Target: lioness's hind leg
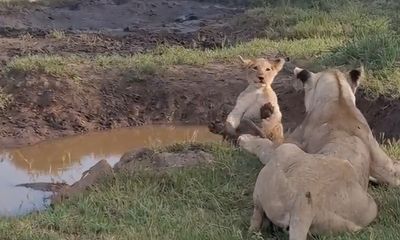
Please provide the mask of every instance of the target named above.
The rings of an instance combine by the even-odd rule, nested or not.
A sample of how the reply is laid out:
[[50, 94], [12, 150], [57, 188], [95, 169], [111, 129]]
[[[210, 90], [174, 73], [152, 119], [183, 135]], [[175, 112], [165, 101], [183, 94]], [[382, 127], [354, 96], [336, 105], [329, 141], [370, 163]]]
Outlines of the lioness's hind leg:
[[373, 151], [371, 151], [371, 155], [372, 159], [370, 167], [371, 171], [370, 170], [370, 175], [378, 181], [376, 182], [386, 183], [393, 186], [400, 186], [400, 162], [392, 159], [382, 150], [374, 138], [371, 147]]
[[342, 217], [332, 212], [325, 212], [322, 214], [320, 214], [320, 216], [316, 218], [315, 230], [318, 232], [329, 232], [333, 233], [346, 232], [356, 232], [362, 229], [362, 227], [349, 220], [345, 219]]
[[314, 218], [314, 213], [312, 207], [312, 197], [310, 193], [307, 193], [303, 196], [298, 196], [293, 207], [290, 214], [289, 231], [289, 240], [307, 240], [307, 236], [312, 223]]
[[256, 232], [260, 231], [261, 228], [263, 223], [264, 217], [264, 212], [262, 208], [257, 204], [256, 203], [253, 210], [253, 214], [251, 218], [250, 226], [249, 231], [252, 232]]

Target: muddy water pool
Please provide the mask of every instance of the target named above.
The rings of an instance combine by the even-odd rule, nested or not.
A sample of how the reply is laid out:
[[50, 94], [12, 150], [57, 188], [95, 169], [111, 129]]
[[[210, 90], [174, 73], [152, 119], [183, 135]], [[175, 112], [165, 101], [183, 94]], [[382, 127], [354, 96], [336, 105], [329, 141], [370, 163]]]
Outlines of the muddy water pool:
[[17, 216], [45, 208], [49, 203], [50, 192], [45, 192], [14, 186], [22, 183], [45, 182], [64, 182], [71, 184], [80, 179], [82, 173], [88, 169], [101, 159], [105, 159], [113, 166], [125, 152], [137, 148], [148, 146], [163, 146], [175, 143], [187, 141], [202, 142], [219, 141], [220, 137], [209, 132], [206, 126], [181, 126], [153, 125], [127, 129], [121, 129], [103, 132], [93, 133], [44, 142], [30, 146], [12, 149], [0, 149], [0, 216]]

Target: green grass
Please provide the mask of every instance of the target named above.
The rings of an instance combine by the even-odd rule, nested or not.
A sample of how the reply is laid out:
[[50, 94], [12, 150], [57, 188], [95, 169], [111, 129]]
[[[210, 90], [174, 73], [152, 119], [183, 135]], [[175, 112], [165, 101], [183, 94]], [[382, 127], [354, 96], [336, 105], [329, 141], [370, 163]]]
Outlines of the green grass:
[[27, 56], [19, 57], [15, 58], [9, 62], [3, 71], [6, 74], [28, 74], [32, 73], [47, 74], [56, 77], [67, 77], [74, 78], [78, 77], [76, 72], [83, 63], [84, 59], [73, 55], [69, 56], [43, 55], [29, 55]]
[[99, 55], [93, 58], [74, 55], [67, 56], [47, 55], [35, 55], [15, 58], [7, 64], [4, 73], [10, 75], [24, 73], [22, 74], [39, 73], [46, 74], [57, 77], [75, 77], [79, 76], [79, 69], [85, 66], [94, 66], [100, 69], [115, 69], [123, 71], [128, 71], [135, 74], [139, 78], [143, 75], [157, 74], [165, 70], [170, 66], [179, 65], [183, 65], [204, 66], [204, 65], [218, 62], [223, 63], [231, 63], [238, 62], [238, 55], [242, 55], [248, 57], [254, 57], [266, 54], [281, 53], [299, 58], [311, 58], [324, 55], [331, 49], [340, 46], [342, 40], [336, 39], [324, 38], [317, 38], [313, 39], [307, 39], [277, 41], [265, 39], [256, 39], [250, 42], [239, 44], [233, 47], [221, 49], [203, 51], [194, 49], [188, 49], [181, 47], [166, 47], [162, 46], [148, 53], [129, 56], [113, 55]]
[[337, 39], [323, 38], [316, 38], [314, 39], [286, 40], [278, 41], [263, 39], [258, 39], [245, 43], [238, 44], [233, 47], [205, 51], [193, 49], [188, 49], [181, 47], [161, 47], [149, 53], [130, 56], [120, 56], [116, 55], [108, 56], [98, 56], [95, 60], [96, 65], [105, 68], [137, 69], [139, 72], [152, 73], [167, 66], [180, 65], [190, 65], [201, 66], [215, 62], [230, 63], [238, 61], [238, 55], [242, 55], [248, 57], [254, 57], [266, 54], [282, 53], [288, 55], [299, 58], [309, 58], [322, 55], [331, 49], [340, 46], [341, 41]]
[[[0, 239], [102, 239], [241, 239], [247, 226], [248, 217], [251, 212], [251, 190], [261, 164], [253, 157], [224, 146], [211, 146], [202, 147], [215, 154], [217, 163], [211, 166], [198, 167], [191, 169], [173, 171], [162, 174], [157, 174], [153, 172], [143, 172], [133, 176], [118, 175], [114, 179], [110, 179], [97, 189], [40, 214], [33, 215], [14, 220], [0, 220]], [[173, 151], [179, 151], [182, 147], [175, 147]]]
[[[201, 148], [212, 153], [216, 159], [216, 163], [188, 169], [174, 170], [166, 173], [142, 172], [133, 176], [127, 175], [118, 175], [114, 178], [106, 179], [102, 185], [91, 191], [76, 197], [39, 214], [34, 214], [16, 219], [0, 219], [0, 240], [85, 239], [223, 239], [267, 239], [270, 233], [264, 231], [261, 235], [248, 234], [247, 230], [252, 210], [252, 192], [256, 177], [261, 167], [259, 161], [254, 157], [241, 151], [222, 145], [201, 145]], [[400, 201], [398, 197], [400, 189], [379, 187], [370, 189], [379, 206], [379, 217], [374, 223], [359, 233], [336, 236], [314, 236], [313, 239], [327, 240], [340, 239], [345, 240], [366, 239], [400, 239], [400, 233], [397, 229], [400, 222]], [[386, 145], [388, 153], [397, 158], [400, 158], [400, 148], [398, 144]], [[172, 151], [180, 151], [189, 147], [189, 145], [176, 145], [168, 149]], [[275, 233], [278, 239], [287, 239], [287, 235], [279, 231]]]
[[52, 38], [59, 40], [65, 39], [66, 37], [65, 32], [59, 30], [53, 29], [55, 30], [51, 30], [47, 36], [47, 37]]
[[7, 108], [12, 101], [12, 96], [4, 91], [4, 89], [0, 87], [0, 110], [3, 110]]

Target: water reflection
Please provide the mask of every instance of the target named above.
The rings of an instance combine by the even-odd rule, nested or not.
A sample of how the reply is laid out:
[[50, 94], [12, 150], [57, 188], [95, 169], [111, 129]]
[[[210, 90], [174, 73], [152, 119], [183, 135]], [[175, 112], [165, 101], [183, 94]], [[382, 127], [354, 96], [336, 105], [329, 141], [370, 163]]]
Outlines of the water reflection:
[[45, 142], [35, 145], [22, 148], [4, 150], [0, 150], [0, 216], [10, 216], [23, 214], [35, 210], [39, 210], [45, 207], [49, 203], [46, 199], [51, 194], [20, 187], [15, 187], [16, 184], [31, 182], [62, 182], [72, 183], [79, 179], [82, 173], [88, 169], [101, 159], [105, 159], [112, 165], [116, 163], [123, 153], [132, 149], [147, 146], [162, 146], [178, 142], [189, 141], [203, 142], [208, 141], [218, 141], [219, 137], [208, 132], [207, 127], [193, 126], [147, 126], [130, 129], [122, 129], [98, 133], [94, 133], [52, 141]]

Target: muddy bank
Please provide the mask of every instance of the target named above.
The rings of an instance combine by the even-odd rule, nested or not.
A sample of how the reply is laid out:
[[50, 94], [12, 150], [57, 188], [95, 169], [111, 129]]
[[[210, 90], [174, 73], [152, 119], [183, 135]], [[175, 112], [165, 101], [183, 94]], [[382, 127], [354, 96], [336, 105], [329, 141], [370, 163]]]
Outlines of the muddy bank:
[[214, 161], [214, 155], [204, 151], [201, 145], [189, 145], [188, 148], [178, 152], [165, 151], [161, 152], [157, 152], [151, 149], [145, 148], [131, 151], [124, 154], [113, 168], [106, 160], [101, 160], [84, 172], [79, 180], [70, 185], [65, 183], [48, 183], [44, 182], [20, 184], [16, 187], [22, 187], [29, 188], [40, 191], [53, 192], [51, 199], [51, 204], [57, 204], [63, 201], [81, 193], [101, 183], [106, 179], [120, 173], [130, 175], [132, 175], [139, 171], [150, 170], [154, 170], [157, 172], [161, 172], [176, 168], [191, 167], [203, 164], [212, 164]]
[[[7, 79], [0, 80], [0, 85], [6, 93], [12, 95], [12, 103], [6, 108], [1, 111], [0, 120], [2, 127], [0, 131], [0, 146], [8, 147], [35, 143], [42, 140], [56, 138], [85, 132], [136, 126], [154, 123], [169, 123], [176, 122], [206, 125], [211, 121], [218, 120], [224, 120], [233, 107], [237, 96], [247, 85], [245, 73], [236, 65], [220, 65], [216, 64], [202, 67], [182, 66], [173, 67], [162, 74], [153, 76], [144, 76], [140, 80], [127, 73], [123, 73], [111, 71], [103, 71], [99, 72], [89, 68], [80, 70], [81, 79], [77, 81], [66, 78], [33, 74], [35, 75], [14, 76], [13, 80]], [[398, 138], [400, 134], [400, 128], [396, 124], [399, 118], [400, 101], [392, 101], [380, 98], [376, 101], [367, 100], [361, 90], [357, 97], [357, 104], [365, 115], [374, 132], [378, 134], [384, 132], [385, 136]], [[302, 120], [304, 116], [303, 95], [292, 87], [293, 78], [290, 69], [286, 68], [278, 76], [273, 85], [278, 94], [285, 129], [294, 129]]]
[[0, 80], [0, 85], [6, 93], [12, 95], [12, 102], [2, 113], [0, 117], [2, 125], [0, 143], [4, 147], [37, 142], [41, 140], [90, 131], [127, 127], [160, 122], [177, 122], [201, 124], [205, 124], [212, 119], [226, 115], [235, 100], [235, 96], [246, 85], [243, 77], [234, 72], [225, 71], [223, 64], [204, 68], [182, 67], [173, 68], [161, 76], [148, 76], [140, 80], [134, 79], [128, 74], [109, 71], [96, 73], [93, 69], [87, 69], [80, 73], [82, 81], [77, 82], [67, 78], [58, 78], [42, 75], [32, 75], [16, 77], [12, 80], [6, 79]]

